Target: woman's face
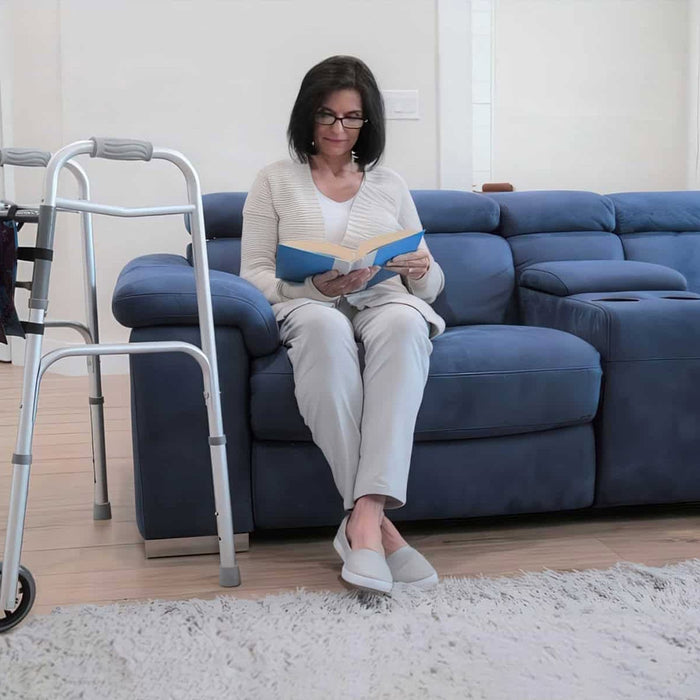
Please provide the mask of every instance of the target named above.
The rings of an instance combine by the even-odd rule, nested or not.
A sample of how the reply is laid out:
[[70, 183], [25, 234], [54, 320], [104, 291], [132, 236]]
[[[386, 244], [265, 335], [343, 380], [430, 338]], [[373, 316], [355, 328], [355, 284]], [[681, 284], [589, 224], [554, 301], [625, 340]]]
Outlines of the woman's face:
[[[333, 157], [337, 157], [350, 154], [360, 135], [361, 129], [345, 128], [339, 120], [331, 125], [324, 125], [314, 122], [314, 138], [317, 154]], [[326, 96], [318, 112], [331, 114], [337, 117], [363, 117], [361, 96], [356, 89], [341, 89], [333, 92]]]

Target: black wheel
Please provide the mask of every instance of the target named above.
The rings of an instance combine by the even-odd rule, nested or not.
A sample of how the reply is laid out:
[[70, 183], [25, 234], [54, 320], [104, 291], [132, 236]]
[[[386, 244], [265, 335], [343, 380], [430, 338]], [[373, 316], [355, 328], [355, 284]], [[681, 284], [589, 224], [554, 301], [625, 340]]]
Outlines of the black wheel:
[[[8, 631], [17, 625], [24, 619], [31, 609], [34, 603], [36, 596], [36, 584], [29, 570], [22, 566], [19, 566], [19, 586], [16, 609], [10, 611], [6, 610], [0, 610], [0, 634]], [[0, 582], [2, 578], [2, 562], [0, 562]]]

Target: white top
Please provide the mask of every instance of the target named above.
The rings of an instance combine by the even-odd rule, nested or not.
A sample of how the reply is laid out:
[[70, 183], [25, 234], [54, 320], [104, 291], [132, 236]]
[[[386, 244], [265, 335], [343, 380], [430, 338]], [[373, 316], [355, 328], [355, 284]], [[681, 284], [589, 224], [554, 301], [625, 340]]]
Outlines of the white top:
[[[310, 276], [300, 284], [276, 278], [276, 254], [278, 243], [290, 240], [325, 240], [325, 225], [310, 166], [289, 160], [271, 163], [260, 171], [247, 195], [243, 211], [240, 276], [258, 288], [272, 305], [276, 320], [280, 322], [293, 310], [303, 304], [312, 303], [333, 306], [340, 297], [327, 297], [316, 288]], [[355, 197], [341, 244], [352, 247], [376, 235], [404, 229], [419, 230], [423, 228], [407, 185], [400, 175], [387, 167], [377, 166], [365, 172], [364, 180]], [[444, 275], [440, 265], [431, 257], [431, 267], [421, 280], [412, 280], [395, 275], [371, 287], [346, 295], [346, 300], [358, 309], [395, 302], [415, 307], [431, 326], [431, 338], [445, 330], [445, 322], [430, 306], [444, 287]], [[419, 247], [428, 251], [424, 238]]]
[[351, 208], [356, 196], [343, 202], [338, 202], [326, 196], [316, 186], [316, 191], [321, 208], [325, 225], [326, 240], [333, 243], [340, 243], [345, 236]]

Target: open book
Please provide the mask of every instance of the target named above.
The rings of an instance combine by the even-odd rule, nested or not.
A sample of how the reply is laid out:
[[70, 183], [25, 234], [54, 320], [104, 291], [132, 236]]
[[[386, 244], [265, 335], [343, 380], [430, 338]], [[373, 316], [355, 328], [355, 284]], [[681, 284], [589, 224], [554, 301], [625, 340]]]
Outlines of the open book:
[[[324, 241], [308, 240], [290, 241], [278, 244], [276, 260], [276, 277], [293, 282], [302, 282], [309, 276], [335, 269], [341, 274], [347, 274], [354, 270], [375, 265], [382, 266], [395, 256], [416, 251], [425, 231], [403, 230], [373, 237], [361, 243], [356, 249]], [[367, 288], [398, 273], [383, 268], [368, 282]]]

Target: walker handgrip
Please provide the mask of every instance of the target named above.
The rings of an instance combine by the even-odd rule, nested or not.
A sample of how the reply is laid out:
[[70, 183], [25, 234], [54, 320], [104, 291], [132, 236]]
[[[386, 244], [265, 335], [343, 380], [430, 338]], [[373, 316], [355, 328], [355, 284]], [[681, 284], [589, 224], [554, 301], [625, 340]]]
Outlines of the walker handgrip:
[[0, 166], [9, 165], [32, 167], [46, 167], [51, 157], [51, 153], [34, 149], [26, 148], [8, 148], [4, 149], [0, 149]]
[[153, 144], [147, 141], [112, 138], [104, 138], [92, 137], [94, 147], [90, 157], [97, 157], [118, 160], [141, 160], [148, 161], [152, 158], [153, 150]]

